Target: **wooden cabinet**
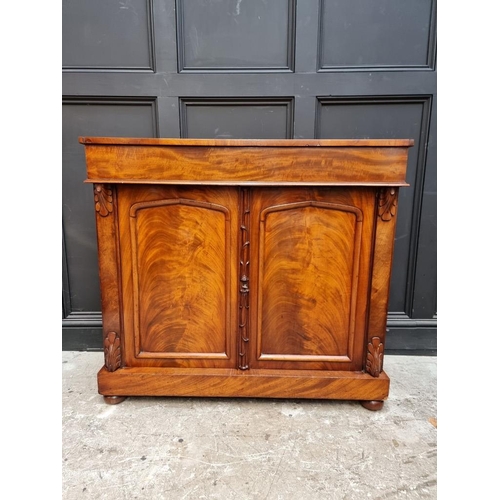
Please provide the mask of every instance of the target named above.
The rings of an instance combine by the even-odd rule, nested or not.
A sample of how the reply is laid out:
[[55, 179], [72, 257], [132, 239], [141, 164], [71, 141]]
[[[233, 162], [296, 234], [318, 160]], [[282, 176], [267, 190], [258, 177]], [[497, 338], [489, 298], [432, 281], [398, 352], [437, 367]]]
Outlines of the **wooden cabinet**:
[[388, 297], [399, 186], [404, 186], [410, 140], [223, 140], [79, 138], [85, 146], [88, 181], [93, 183], [99, 254], [105, 363], [98, 375], [99, 391], [110, 404], [129, 396], [206, 396], [319, 398], [360, 400], [369, 409], [379, 409], [388, 395], [389, 379], [382, 368], [385, 337]]

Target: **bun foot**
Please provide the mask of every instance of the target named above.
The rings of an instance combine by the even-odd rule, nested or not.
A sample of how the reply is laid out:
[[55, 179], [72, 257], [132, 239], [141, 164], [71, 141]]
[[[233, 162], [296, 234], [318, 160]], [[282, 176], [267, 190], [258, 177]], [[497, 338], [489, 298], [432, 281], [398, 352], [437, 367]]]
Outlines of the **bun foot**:
[[372, 401], [360, 401], [361, 405], [365, 408], [372, 411], [376, 411], [381, 410], [384, 404], [384, 401], [370, 400]]
[[105, 403], [109, 404], [110, 405], [115, 405], [120, 403], [124, 401], [124, 400], [128, 398], [125, 396], [103, 396]]

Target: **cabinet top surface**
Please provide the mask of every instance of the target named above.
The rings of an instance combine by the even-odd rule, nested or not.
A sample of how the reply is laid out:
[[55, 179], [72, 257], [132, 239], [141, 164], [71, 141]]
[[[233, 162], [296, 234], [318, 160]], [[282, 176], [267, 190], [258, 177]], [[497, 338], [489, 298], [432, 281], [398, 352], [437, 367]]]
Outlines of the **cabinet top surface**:
[[122, 145], [167, 146], [202, 146], [215, 147], [219, 146], [228, 147], [303, 147], [410, 147], [414, 145], [414, 139], [281, 139], [277, 140], [273, 139], [190, 139], [168, 138], [136, 138], [114, 137], [79, 137], [79, 142], [83, 144]]

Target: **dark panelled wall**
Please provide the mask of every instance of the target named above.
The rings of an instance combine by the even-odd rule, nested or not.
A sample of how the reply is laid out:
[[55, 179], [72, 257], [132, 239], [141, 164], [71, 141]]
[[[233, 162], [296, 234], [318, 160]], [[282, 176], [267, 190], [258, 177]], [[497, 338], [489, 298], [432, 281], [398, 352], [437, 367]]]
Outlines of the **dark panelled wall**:
[[84, 185], [85, 165], [83, 146], [78, 143], [78, 136], [273, 138], [413, 138], [416, 146], [410, 150], [407, 180], [412, 186], [401, 190], [388, 326], [387, 351], [434, 354], [436, 349], [436, 20], [435, 0], [129, 0], [119, 1], [85, 0], [63, 0], [63, 112], [63, 349], [101, 349], [100, 304], [92, 186]]

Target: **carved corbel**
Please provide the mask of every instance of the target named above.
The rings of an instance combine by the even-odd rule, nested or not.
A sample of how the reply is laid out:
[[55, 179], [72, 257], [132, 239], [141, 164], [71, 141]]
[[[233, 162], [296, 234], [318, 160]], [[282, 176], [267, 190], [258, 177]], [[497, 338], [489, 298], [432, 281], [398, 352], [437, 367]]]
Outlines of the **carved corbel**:
[[109, 215], [109, 213], [113, 212], [113, 192], [111, 188], [103, 184], [94, 184], [94, 194], [95, 208], [96, 212], [98, 212], [100, 216], [105, 217]]
[[382, 371], [383, 367], [383, 360], [384, 346], [381, 341], [380, 337], [372, 337], [367, 347], [366, 370], [368, 373], [374, 377], [378, 377]]
[[105, 365], [108, 371], [112, 372], [116, 370], [121, 367], [121, 343], [119, 335], [113, 331], [108, 333], [104, 341], [104, 347]]
[[396, 189], [392, 187], [388, 187], [380, 190], [378, 197], [378, 215], [382, 221], [388, 222], [395, 216], [397, 209], [397, 198]]

